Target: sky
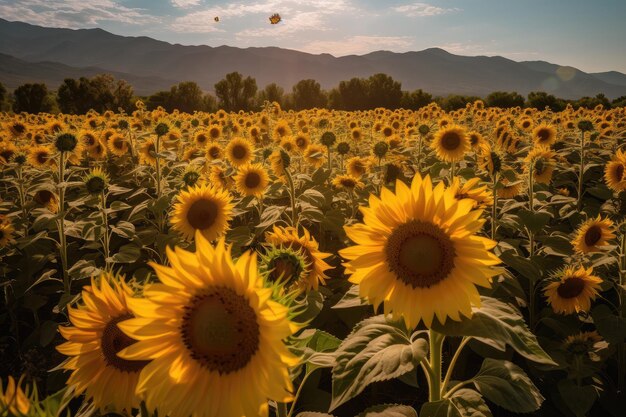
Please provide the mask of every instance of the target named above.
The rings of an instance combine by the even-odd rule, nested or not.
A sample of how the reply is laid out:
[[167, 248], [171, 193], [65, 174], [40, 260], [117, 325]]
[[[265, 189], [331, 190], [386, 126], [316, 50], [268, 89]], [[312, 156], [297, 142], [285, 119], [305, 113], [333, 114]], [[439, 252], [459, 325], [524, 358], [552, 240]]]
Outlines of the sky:
[[[100, 28], [116, 34], [128, 36], [147, 36], [164, 41], [186, 45], [275, 46], [318, 54], [327, 53], [337, 56], [366, 53], [378, 50], [388, 50], [396, 52], [417, 51], [436, 46], [458, 55], [500, 55], [517, 61], [542, 60], [591, 72], [615, 70], [626, 73], [626, 0], [428, 0], [416, 2], [409, 0], [255, 0], [245, 1], [185, 0], [0, 0], [0, 18], [51, 27], [80, 28]], [[276, 25], [270, 25], [268, 16], [278, 12], [284, 20]]]

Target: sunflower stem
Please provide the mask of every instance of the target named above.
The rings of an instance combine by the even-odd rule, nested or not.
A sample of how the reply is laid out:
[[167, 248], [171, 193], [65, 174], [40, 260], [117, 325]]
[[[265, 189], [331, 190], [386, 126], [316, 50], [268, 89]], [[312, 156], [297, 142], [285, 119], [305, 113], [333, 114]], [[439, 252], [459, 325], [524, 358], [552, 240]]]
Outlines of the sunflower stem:
[[464, 337], [455, 352], [448, 368], [443, 382], [441, 388], [441, 396], [443, 397], [446, 393], [446, 389], [450, 381], [454, 368], [459, 357], [461, 352], [465, 346], [472, 338], [470, 337]]
[[156, 178], [156, 188], [157, 198], [158, 200], [161, 196], [161, 180], [160, 157], [160, 140], [161, 136], [157, 134], [157, 138], [155, 144], [155, 156]]
[[312, 373], [313, 372], [308, 372], [310, 373], [306, 373], [301, 382], [294, 396], [293, 401], [286, 416], [287, 417], [292, 417], [293, 413], [294, 413], [296, 404], [298, 399], [305, 384], [308, 378]]
[[451, 185], [453, 182], [455, 174], [456, 162], [454, 161], [451, 162], [450, 171], [450, 179], [449, 184]]
[[429, 361], [432, 372], [430, 376], [429, 391], [429, 402], [441, 401], [441, 387], [442, 379], [441, 381], [442, 355], [442, 347], [445, 336], [431, 329], [429, 332], [429, 343], [430, 347], [429, 352]]
[[421, 164], [422, 148], [422, 144], [423, 138], [421, 133], [419, 134], [418, 145], [417, 165], [417, 170], [421, 177]]
[[108, 221], [106, 202], [106, 195], [104, 189], [100, 196], [101, 207], [101, 211], [104, 229], [103, 240], [103, 247], [105, 259], [105, 269], [108, 270], [109, 265], [110, 249], [109, 251], [110, 241]]
[[61, 260], [61, 265], [64, 287], [64, 292], [66, 295], [70, 295], [71, 285], [68, 273], [67, 248], [67, 244], [64, 226], [65, 210], [65, 206], [64, 202], [65, 198], [65, 186], [64, 182], [65, 168], [65, 152], [61, 151], [59, 161], [58, 181], [59, 195], [59, 205], [57, 223], [59, 238], [59, 245]]
[[285, 175], [287, 179], [289, 188], [290, 199], [291, 207], [291, 222], [293, 227], [297, 230], [298, 226], [298, 219], [296, 209], [297, 209], [296, 204], [295, 187], [293, 179], [288, 169], [285, 169]]
[[19, 165], [16, 171], [18, 180], [18, 188], [17, 186], [19, 196], [21, 211], [22, 209], [22, 214], [24, 225], [24, 237], [28, 236], [29, 225], [28, 218], [28, 213], [26, 210], [24, 183], [22, 167]]
[[[620, 241], [619, 264], [619, 285], [618, 289], [619, 311], [619, 315], [622, 319], [626, 318], [626, 231], [622, 231]], [[623, 393], [625, 388], [624, 385], [626, 381], [626, 342], [622, 342], [618, 348], [618, 392]], [[621, 230], [626, 226], [623, 223], [620, 228]]]
[[581, 129], [580, 152], [580, 160], [578, 184], [577, 205], [577, 210], [580, 211], [582, 206], [582, 190], [584, 171], [584, 155], [585, 135], [585, 131]]
[[498, 173], [494, 173], [493, 178], [493, 190], [492, 188], [493, 196], [493, 201], [491, 217], [491, 240], [495, 240], [496, 233], [497, 229], [497, 202], [498, 204], [497, 185], [498, 180], [497, 177]]
[[276, 413], [277, 417], [286, 417], [288, 416], [287, 405], [286, 403], [278, 402], [277, 403], [277, 408]]

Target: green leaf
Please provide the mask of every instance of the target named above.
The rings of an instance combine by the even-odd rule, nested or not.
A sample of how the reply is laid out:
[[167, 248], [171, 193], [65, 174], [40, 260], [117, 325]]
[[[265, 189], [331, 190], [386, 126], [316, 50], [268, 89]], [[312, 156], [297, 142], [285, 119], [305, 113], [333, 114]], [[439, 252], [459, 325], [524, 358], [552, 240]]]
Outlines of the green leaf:
[[516, 214], [520, 220], [520, 223], [526, 227], [530, 231], [534, 233], [540, 232], [548, 223], [552, 216], [550, 213], [541, 211], [537, 212], [532, 212], [525, 209], [521, 209], [516, 212]]
[[533, 262], [516, 254], [512, 251], [507, 251], [499, 255], [500, 259], [508, 266], [528, 279], [532, 282], [538, 281], [542, 276], [542, 272], [540, 268]]
[[587, 413], [592, 407], [598, 397], [596, 390], [593, 386], [589, 385], [582, 386], [578, 386], [571, 380], [565, 379], [560, 381], [557, 386], [564, 403], [573, 413], [577, 417], [585, 417]]
[[472, 317], [456, 321], [448, 319], [444, 326], [435, 321], [433, 325], [433, 329], [443, 334], [451, 336], [470, 336], [503, 352], [508, 344], [521, 355], [528, 359], [538, 363], [553, 365], [557, 365], [540, 346], [535, 335], [529, 329], [519, 311], [513, 306], [490, 297], [481, 296], [482, 307], [472, 307]]
[[600, 305], [592, 309], [591, 315], [599, 333], [604, 339], [611, 344], [621, 344], [626, 338], [626, 321], [622, 318], [612, 312], [610, 308], [606, 305]]
[[330, 412], [360, 393], [371, 383], [395, 378], [413, 370], [424, 358], [428, 351], [428, 343], [423, 339], [418, 339], [411, 344], [408, 332], [402, 321], [391, 322], [385, 316], [379, 315], [362, 321], [356, 325], [354, 330], [342, 343], [336, 352], [336, 364], [333, 369], [332, 396]]
[[446, 399], [447, 400], [443, 400], [432, 402], [427, 402], [423, 404], [420, 410], [419, 417], [444, 417], [453, 416], [453, 414], [449, 414], [450, 401]]
[[119, 221], [116, 225], [111, 227], [112, 231], [122, 237], [128, 239], [132, 239], [135, 235], [135, 228], [134, 224], [124, 221]]
[[372, 406], [361, 413], [356, 417], [418, 417], [417, 413], [414, 408], [406, 405], [394, 404], [382, 404], [380, 405]]
[[367, 306], [371, 305], [359, 296], [359, 285], [354, 283], [350, 288], [344, 295], [336, 304], [331, 307], [333, 309], [342, 309], [356, 307]]
[[54, 339], [57, 333], [57, 329], [58, 325], [55, 321], [47, 320], [42, 322], [39, 329], [40, 330], [39, 339], [40, 345], [44, 347], [50, 344]]
[[132, 244], [127, 244], [120, 247], [119, 251], [112, 256], [112, 261], [116, 263], [132, 263], [138, 260], [141, 254], [141, 249], [137, 245], [130, 243]]
[[488, 358], [484, 360], [478, 375], [472, 379], [472, 381], [480, 393], [495, 404], [508, 410], [518, 413], [529, 413], [539, 409], [544, 398], [537, 388], [523, 370], [512, 362]]
[[492, 413], [480, 394], [472, 389], [460, 389], [453, 394], [450, 398], [450, 410], [454, 410], [458, 416], [465, 417], [492, 417]]

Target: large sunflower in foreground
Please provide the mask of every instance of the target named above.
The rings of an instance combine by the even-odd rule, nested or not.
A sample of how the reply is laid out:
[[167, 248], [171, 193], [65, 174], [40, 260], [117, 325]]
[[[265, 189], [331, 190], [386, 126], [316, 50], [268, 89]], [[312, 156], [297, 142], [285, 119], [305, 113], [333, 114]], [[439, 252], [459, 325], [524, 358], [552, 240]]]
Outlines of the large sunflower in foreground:
[[572, 243], [576, 252], [584, 254], [591, 252], [601, 251], [604, 246], [608, 245], [610, 240], [614, 239], [616, 236], [613, 232], [613, 223], [609, 218], [601, 219], [599, 214], [597, 218], [588, 220], [580, 226]]
[[182, 236], [188, 240], [192, 240], [196, 231], [198, 229], [207, 240], [213, 241], [225, 232], [228, 228], [228, 223], [231, 218], [231, 213], [233, 208], [232, 199], [229, 193], [224, 189], [207, 185], [197, 185], [187, 190], [181, 190], [177, 196], [178, 202], [174, 205], [172, 215], [170, 221], [172, 225]]
[[299, 361], [287, 349], [282, 341], [296, 330], [287, 317], [289, 308], [270, 300], [272, 289], [262, 288], [262, 280], [257, 269], [256, 255], [246, 251], [235, 263], [231, 258], [230, 249], [221, 238], [215, 248], [201, 234], [196, 233], [196, 253], [179, 249], [167, 251], [171, 267], [151, 263], [161, 282], [147, 286], [144, 291], [145, 299], [132, 299], [131, 308], [137, 318], [123, 322], [119, 326], [130, 336], [140, 341], [121, 352], [122, 358], [138, 360], [152, 360], [141, 373], [137, 391], [144, 396], [149, 409], [158, 408], [159, 414], [175, 417], [219, 417], [268, 416], [267, 399], [283, 402], [290, 401], [292, 388], [288, 368]]
[[364, 223], [345, 227], [346, 233], [357, 245], [340, 250], [340, 255], [349, 260], [345, 264], [347, 273], [351, 274], [350, 281], [360, 285], [360, 294], [376, 307], [384, 302], [385, 313], [392, 313], [394, 317], [403, 317], [408, 327], [415, 327], [422, 319], [429, 328], [436, 316], [441, 324], [449, 317], [455, 320], [471, 315], [471, 307], [481, 305], [477, 286], [490, 287], [492, 277], [500, 273], [500, 269], [494, 266], [500, 263], [499, 259], [489, 251], [497, 244], [493, 241], [476, 235], [485, 221], [480, 218], [483, 210], [472, 210], [475, 201], [468, 199], [456, 200], [454, 190], [448, 189], [441, 182], [434, 188], [429, 175], [422, 179], [419, 174], [414, 177], [410, 188], [401, 181], [396, 181], [396, 194], [383, 187], [380, 198], [370, 195], [369, 207], [361, 207]]
[[319, 243], [310, 235], [309, 231], [303, 228], [303, 233], [302, 237], [294, 227], [286, 227], [274, 226], [272, 231], [266, 233], [266, 241], [271, 244], [277, 247], [288, 247], [296, 250], [301, 250], [304, 256], [309, 268], [305, 285], [306, 289], [317, 289], [320, 282], [324, 284], [327, 277], [325, 271], [333, 267], [323, 261], [332, 255], [319, 251]]
[[74, 387], [79, 395], [84, 392], [98, 408], [113, 406], [119, 413], [124, 409], [128, 411], [139, 406], [139, 399], [135, 394], [135, 388], [141, 371], [148, 362], [123, 359], [116, 355], [122, 349], [133, 344], [137, 341], [123, 333], [118, 326], [119, 322], [133, 317], [127, 303], [132, 296], [132, 290], [121, 280], [103, 273], [98, 282], [93, 278], [91, 285], [83, 288], [82, 295], [83, 304], [76, 308], [68, 307], [69, 319], [73, 326], [59, 328], [60, 333], [67, 341], [56, 347], [59, 352], [70, 357], [60, 367], [73, 372], [66, 383]]
[[592, 268], [585, 269], [582, 265], [579, 269], [568, 267], [557, 273], [551, 282], [544, 288], [544, 295], [554, 311], [561, 314], [570, 314], [581, 311], [588, 312], [591, 306], [591, 301], [597, 297], [602, 279], [596, 276], [592, 275]]

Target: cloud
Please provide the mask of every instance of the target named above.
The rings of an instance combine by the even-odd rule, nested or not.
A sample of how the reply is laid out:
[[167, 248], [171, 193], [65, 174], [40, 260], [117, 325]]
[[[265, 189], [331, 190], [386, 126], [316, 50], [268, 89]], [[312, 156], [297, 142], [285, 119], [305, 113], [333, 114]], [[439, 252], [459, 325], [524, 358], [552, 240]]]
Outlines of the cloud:
[[461, 9], [455, 8], [444, 8], [425, 3], [418, 2], [410, 4], [394, 7], [393, 10], [404, 15], [408, 17], [423, 17], [441, 15], [446, 14], [452, 12], [456, 12], [461, 11]]
[[323, 41], [325, 40], [314, 41], [302, 46], [301, 50], [312, 53], [329, 53], [335, 56], [356, 55], [365, 54], [377, 50], [392, 50], [397, 52], [410, 50], [413, 44], [413, 38], [406, 36], [376, 36], [356, 35], [339, 40]]
[[171, 0], [171, 4], [175, 7], [184, 8], [188, 8], [199, 5], [200, 1], [201, 0]]
[[144, 9], [126, 7], [111, 0], [68, 0], [61, 2], [56, 2], [44, 0], [23, 0], [18, 2], [9, 4], [4, 1], [0, 4], [0, 15], [5, 19], [22, 21], [43, 26], [52, 27], [80, 28], [97, 26], [101, 21], [112, 21], [136, 25], [157, 23], [161, 20], [156, 17], [147, 13]]

